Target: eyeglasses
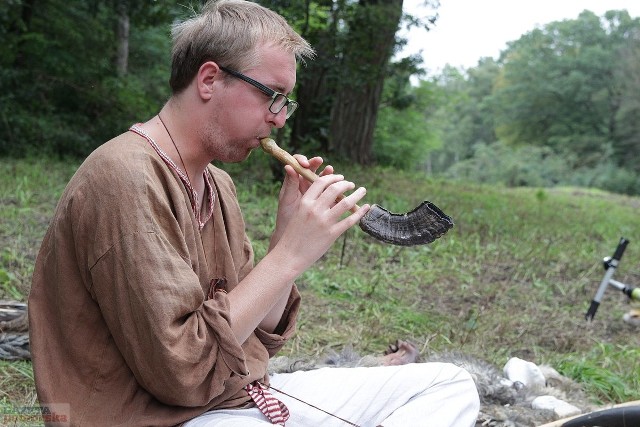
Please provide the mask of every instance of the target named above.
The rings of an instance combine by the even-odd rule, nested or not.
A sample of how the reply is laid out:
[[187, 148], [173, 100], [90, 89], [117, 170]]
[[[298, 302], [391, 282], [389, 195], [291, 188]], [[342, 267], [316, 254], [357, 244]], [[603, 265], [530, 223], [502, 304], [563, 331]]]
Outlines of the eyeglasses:
[[286, 116], [287, 120], [299, 106], [297, 102], [290, 99], [285, 95], [272, 89], [253, 79], [239, 72], [220, 66], [220, 69], [235, 77], [240, 79], [254, 86], [272, 99], [269, 109], [270, 112], [277, 115], [282, 109], [286, 107]]

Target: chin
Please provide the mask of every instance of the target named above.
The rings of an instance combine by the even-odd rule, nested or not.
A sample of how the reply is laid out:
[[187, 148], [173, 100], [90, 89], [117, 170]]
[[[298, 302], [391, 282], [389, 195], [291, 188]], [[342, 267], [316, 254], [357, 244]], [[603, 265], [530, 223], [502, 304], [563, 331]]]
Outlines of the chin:
[[250, 156], [254, 148], [250, 148], [244, 152], [243, 156], [242, 153], [238, 152], [237, 155], [230, 158], [226, 161], [224, 162], [229, 163], [240, 163], [247, 160]]

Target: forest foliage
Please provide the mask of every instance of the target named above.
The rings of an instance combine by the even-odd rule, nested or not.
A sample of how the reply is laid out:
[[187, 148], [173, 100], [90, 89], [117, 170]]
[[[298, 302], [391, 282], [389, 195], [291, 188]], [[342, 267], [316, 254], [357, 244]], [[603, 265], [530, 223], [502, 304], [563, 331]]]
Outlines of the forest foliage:
[[[578, 17], [534, 28], [509, 44], [498, 58], [482, 58], [475, 67], [463, 70], [450, 67], [425, 77], [421, 57], [403, 57], [399, 52], [404, 42], [397, 31], [403, 26], [418, 25], [429, 28], [438, 24], [436, 18], [423, 21], [401, 14], [401, 0], [319, 1], [261, 0], [263, 5], [278, 11], [317, 48], [318, 58], [300, 67], [295, 95], [302, 106], [277, 137], [289, 150], [329, 155], [361, 164], [378, 164], [442, 177], [515, 186], [551, 187], [565, 185], [596, 187], [620, 193], [640, 194], [640, 18], [633, 18], [625, 11], [608, 11], [602, 17], [585, 10]], [[170, 23], [188, 16], [200, 5], [187, 6], [168, 0], [99, 0], [92, 2], [77, 0], [6, 0], [0, 6], [0, 156], [42, 155], [80, 158], [133, 123], [149, 119], [169, 97]]]

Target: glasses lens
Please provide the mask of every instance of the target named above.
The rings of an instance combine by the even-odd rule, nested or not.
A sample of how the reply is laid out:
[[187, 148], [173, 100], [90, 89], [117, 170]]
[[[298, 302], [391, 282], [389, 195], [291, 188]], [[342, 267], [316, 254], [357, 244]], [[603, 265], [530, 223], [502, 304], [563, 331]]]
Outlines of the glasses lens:
[[289, 118], [298, 107], [298, 103], [289, 99], [284, 94], [276, 93], [270, 107], [270, 111], [275, 114], [278, 114], [286, 105], [286, 117]]
[[287, 105], [287, 110], [286, 117], [289, 118], [294, 112], [298, 107], [298, 103], [290, 100], [288, 104]]
[[287, 97], [282, 94], [278, 93], [276, 93], [274, 98], [270, 107], [271, 112], [275, 114], [279, 113], [282, 109], [287, 103]]

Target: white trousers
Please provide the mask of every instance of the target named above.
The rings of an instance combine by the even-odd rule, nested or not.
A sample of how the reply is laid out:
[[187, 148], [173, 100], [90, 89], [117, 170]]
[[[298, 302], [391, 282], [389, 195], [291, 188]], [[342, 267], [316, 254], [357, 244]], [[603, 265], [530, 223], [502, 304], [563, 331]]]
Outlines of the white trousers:
[[[416, 427], [420, 426], [439, 427], [471, 427], [475, 425], [479, 410], [479, 399], [476, 387], [469, 373], [453, 364], [445, 363], [418, 363], [396, 366], [349, 368], [324, 368], [316, 370], [272, 375], [271, 386], [307, 403], [301, 402], [271, 389], [272, 394], [287, 405], [291, 415], [286, 423], [286, 427], [345, 427], [349, 424], [308, 405], [309, 404], [335, 415], [360, 427]], [[271, 425], [267, 418], [256, 408], [245, 409], [215, 410], [207, 412], [187, 422], [184, 427], [252, 427]]]

